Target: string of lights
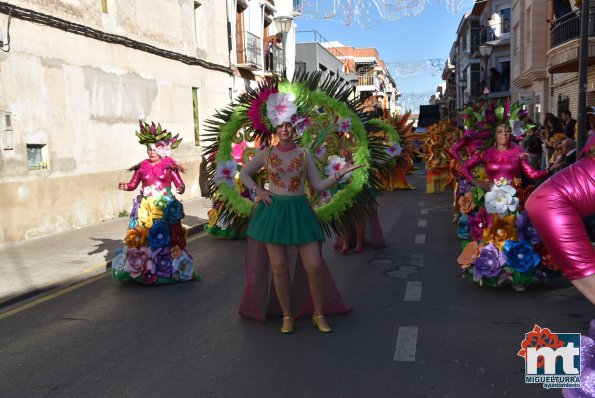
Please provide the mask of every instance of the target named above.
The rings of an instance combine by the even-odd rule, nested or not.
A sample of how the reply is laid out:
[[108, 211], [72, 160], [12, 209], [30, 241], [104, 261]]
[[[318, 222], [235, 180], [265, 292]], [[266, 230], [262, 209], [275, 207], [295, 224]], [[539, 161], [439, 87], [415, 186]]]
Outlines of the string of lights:
[[[364, 28], [371, 28], [375, 26], [383, 20], [392, 21], [397, 21], [403, 18], [419, 16], [425, 9], [427, 0], [301, 0], [297, 5], [297, 9], [303, 17], [318, 19], [340, 19], [345, 26], [349, 26], [355, 22]], [[446, 0], [445, 4], [447, 11], [454, 14], [460, 12], [463, 6], [473, 4], [474, 0]], [[435, 0], [438, 4], [440, 0]]]
[[52, 16], [27, 9], [15, 6], [5, 2], [0, 2], [0, 14], [7, 14], [14, 18], [48, 26], [62, 30], [71, 33], [80, 35], [109, 43], [121, 45], [156, 55], [165, 58], [175, 60], [190, 65], [197, 65], [212, 70], [224, 72], [230, 75], [234, 75], [234, 70], [229, 67], [186, 55], [163, 49], [122, 36], [107, 33], [79, 24], [71, 22]]
[[434, 76], [442, 73], [447, 62], [443, 59], [433, 58], [435, 59], [429, 59], [406, 62], [394, 62], [385, 64], [388, 69], [397, 77], [402, 78], [406, 78], [415, 76], [422, 72], [429, 72]]
[[401, 114], [407, 111], [411, 111], [415, 113], [419, 113], [419, 106], [422, 105], [428, 104], [430, 98], [436, 91], [424, 91], [422, 92], [409, 92], [401, 93], [400, 97], [398, 98], [397, 105], [401, 107]]

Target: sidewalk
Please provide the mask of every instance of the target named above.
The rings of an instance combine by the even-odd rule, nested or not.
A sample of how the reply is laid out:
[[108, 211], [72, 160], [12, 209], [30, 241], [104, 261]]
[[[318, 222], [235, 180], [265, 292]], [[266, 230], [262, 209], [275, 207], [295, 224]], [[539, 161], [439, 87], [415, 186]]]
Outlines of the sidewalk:
[[[108, 264], [115, 255], [116, 250], [124, 245], [123, 240], [129, 220], [125, 217], [96, 224], [91, 226], [50, 235], [21, 242], [0, 246], [0, 266], [2, 273], [0, 280], [0, 310], [24, 298], [34, 296], [50, 290], [69, 285], [104, 273]], [[211, 200], [204, 198], [183, 201], [186, 216], [183, 220], [183, 224], [190, 229], [189, 235], [199, 233], [207, 220], [207, 214], [211, 207]]]

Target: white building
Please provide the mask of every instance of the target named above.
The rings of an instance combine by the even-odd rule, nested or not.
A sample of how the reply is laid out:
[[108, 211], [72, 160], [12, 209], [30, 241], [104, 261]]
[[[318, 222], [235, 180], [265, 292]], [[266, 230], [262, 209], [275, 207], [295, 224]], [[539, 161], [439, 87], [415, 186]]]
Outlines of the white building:
[[[83, 226], [116, 217], [131, 206], [131, 193], [117, 190], [118, 181], [128, 181], [132, 174], [124, 170], [147, 157], [145, 148], [139, 144], [135, 135], [139, 117], [157, 121], [184, 140], [173, 155], [189, 170], [183, 177], [188, 188], [182, 199], [199, 196], [198, 180], [203, 122], [228, 103], [246, 83], [238, 55], [240, 47], [245, 51], [249, 32], [259, 29], [260, 51], [255, 54], [263, 61], [262, 42], [266, 33], [264, 21], [271, 21], [284, 3], [262, 0], [55, 0], [11, 0], [10, 5], [0, 2], [0, 31], [4, 41], [0, 55], [0, 194], [3, 199], [3, 209], [0, 213], [0, 244]], [[292, 51], [287, 51], [287, 64], [293, 65]], [[284, 12], [291, 14], [291, 1], [287, 0]], [[260, 70], [263, 79], [267, 72]]]

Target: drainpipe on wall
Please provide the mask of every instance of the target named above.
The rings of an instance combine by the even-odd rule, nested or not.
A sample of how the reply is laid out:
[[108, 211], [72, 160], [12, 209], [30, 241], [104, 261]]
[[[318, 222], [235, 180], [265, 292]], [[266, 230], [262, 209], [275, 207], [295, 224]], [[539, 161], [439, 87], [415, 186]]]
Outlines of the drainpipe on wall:
[[578, 115], [578, 131], [576, 145], [576, 149], [577, 153], [580, 153], [586, 141], [587, 136], [586, 131], [586, 98], [587, 82], [588, 54], [589, 50], [588, 45], [589, 37], [590, 7], [590, 0], [583, 0], [582, 4], [580, 24], [580, 38], [579, 61], [579, 82]]

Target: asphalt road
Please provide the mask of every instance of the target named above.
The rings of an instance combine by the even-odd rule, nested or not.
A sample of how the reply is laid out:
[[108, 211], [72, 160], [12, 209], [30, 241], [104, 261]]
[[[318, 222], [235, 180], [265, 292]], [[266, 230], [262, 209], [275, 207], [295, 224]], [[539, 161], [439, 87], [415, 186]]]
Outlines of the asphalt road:
[[508, 289], [482, 288], [461, 278], [455, 261], [460, 248], [451, 219], [451, 193], [426, 195], [421, 175], [409, 178], [418, 190], [389, 192], [381, 200], [380, 215], [388, 247], [380, 250], [369, 249], [360, 254], [340, 255], [327, 244], [324, 253], [345, 301], [355, 308], [350, 315], [328, 317], [334, 333], [322, 334], [313, 329], [307, 318], [297, 321], [295, 334], [279, 334], [280, 318], [261, 323], [242, 319], [236, 314], [244, 283], [244, 242], [219, 240], [202, 234], [188, 243], [204, 281], [149, 288], [132, 284], [118, 285], [108, 275], [0, 320], [0, 397], [257, 397], [559, 397], [560, 390], [545, 390], [539, 385], [524, 384], [524, 360], [516, 355], [525, 334], [537, 324], [557, 332], [586, 332], [589, 321], [595, 317], [594, 308], [562, 277], [553, 284], [520, 293]]

